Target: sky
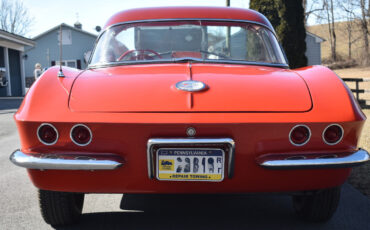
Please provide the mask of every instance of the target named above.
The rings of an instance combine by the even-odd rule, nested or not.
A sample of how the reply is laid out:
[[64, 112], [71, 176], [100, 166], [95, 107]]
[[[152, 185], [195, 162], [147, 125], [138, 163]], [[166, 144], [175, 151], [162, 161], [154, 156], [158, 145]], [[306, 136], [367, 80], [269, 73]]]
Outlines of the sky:
[[[82, 29], [92, 33], [96, 33], [95, 28], [99, 24], [102, 28], [111, 15], [122, 10], [143, 7], [166, 6], [225, 6], [227, 0], [23, 0], [24, 4], [28, 9], [30, 14], [34, 17], [34, 22], [26, 36], [32, 38], [62, 23], [68, 24], [72, 26], [78, 20], [82, 25]], [[249, 8], [249, 0], [231, 0], [231, 7]]]

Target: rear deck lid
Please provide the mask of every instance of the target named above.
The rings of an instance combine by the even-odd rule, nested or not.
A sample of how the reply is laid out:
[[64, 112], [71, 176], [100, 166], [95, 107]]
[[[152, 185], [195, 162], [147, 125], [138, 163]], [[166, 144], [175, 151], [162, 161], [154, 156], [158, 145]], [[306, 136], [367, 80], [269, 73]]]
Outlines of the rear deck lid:
[[[154, 64], [121, 66], [90, 70], [85, 71], [75, 82], [72, 89], [69, 104], [71, 110], [78, 112], [305, 112], [311, 109], [312, 103], [309, 91], [303, 79], [293, 71], [279, 68], [241, 65], [211, 64], [192, 64], [185, 63], [181, 64]], [[175, 85], [179, 82], [189, 79], [204, 82], [207, 86], [206, 90], [198, 92], [188, 92], [177, 89]]]

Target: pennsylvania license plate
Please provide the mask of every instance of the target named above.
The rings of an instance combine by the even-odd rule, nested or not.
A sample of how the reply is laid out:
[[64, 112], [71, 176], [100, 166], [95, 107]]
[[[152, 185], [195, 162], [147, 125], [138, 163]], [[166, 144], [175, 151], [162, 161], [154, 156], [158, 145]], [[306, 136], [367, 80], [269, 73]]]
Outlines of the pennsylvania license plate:
[[222, 149], [200, 148], [161, 148], [157, 150], [156, 160], [157, 176], [158, 180], [190, 181], [222, 181], [224, 177], [224, 166], [225, 154]]

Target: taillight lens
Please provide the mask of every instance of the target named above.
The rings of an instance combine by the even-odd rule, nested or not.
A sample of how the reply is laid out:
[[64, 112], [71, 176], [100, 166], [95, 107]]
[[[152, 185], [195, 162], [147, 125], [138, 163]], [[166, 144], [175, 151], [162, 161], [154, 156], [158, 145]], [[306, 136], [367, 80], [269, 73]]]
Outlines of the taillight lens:
[[343, 136], [343, 129], [340, 125], [334, 124], [332, 124], [325, 128], [325, 129], [323, 132], [323, 139], [326, 144], [330, 145], [334, 145], [338, 143], [342, 140]]
[[84, 146], [88, 145], [91, 141], [92, 139], [92, 135], [91, 130], [85, 125], [79, 124], [72, 127], [70, 135], [71, 139], [75, 144], [80, 146]]
[[53, 125], [45, 123], [39, 126], [37, 133], [38, 138], [40, 142], [46, 145], [52, 145], [56, 143], [58, 139], [58, 132], [56, 128]]
[[293, 145], [297, 146], [301, 146], [305, 144], [309, 141], [311, 135], [310, 128], [309, 130], [308, 126], [302, 125], [298, 125], [294, 127], [293, 127], [289, 135], [290, 141]]

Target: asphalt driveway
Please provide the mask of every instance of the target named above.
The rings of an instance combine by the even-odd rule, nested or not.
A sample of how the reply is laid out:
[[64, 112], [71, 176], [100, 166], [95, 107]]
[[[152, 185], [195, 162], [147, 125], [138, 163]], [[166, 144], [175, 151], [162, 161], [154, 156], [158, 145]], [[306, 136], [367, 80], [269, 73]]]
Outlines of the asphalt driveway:
[[[82, 219], [80, 224], [59, 229], [195, 229], [313, 229], [370, 229], [370, 200], [348, 184], [344, 184], [342, 191], [342, 196], [338, 210], [332, 219], [326, 223], [308, 223], [297, 218], [293, 211], [290, 197], [285, 195], [260, 194], [256, 195], [191, 195], [119, 195], [95, 194], [86, 196]], [[37, 191], [31, 183], [27, 175], [26, 170], [12, 165], [8, 159], [11, 152], [19, 147], [19, 140], [12, 117], [15, 107], [19, 105], [20, 101], [6, 99], [6, 103], [0, 98], [0, 212], [0, 229], [51, 229], [51, 227], [43, 222], [38, 208]]]

